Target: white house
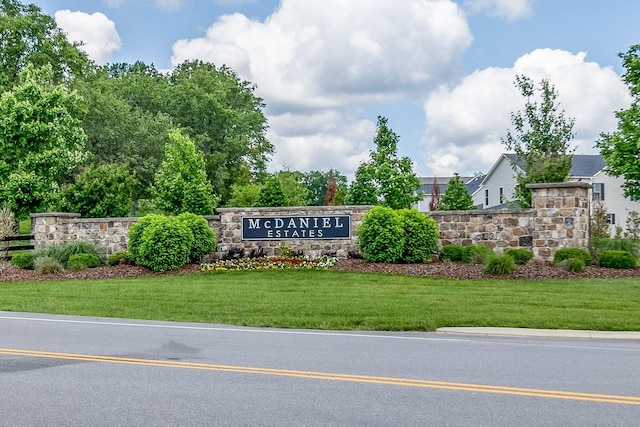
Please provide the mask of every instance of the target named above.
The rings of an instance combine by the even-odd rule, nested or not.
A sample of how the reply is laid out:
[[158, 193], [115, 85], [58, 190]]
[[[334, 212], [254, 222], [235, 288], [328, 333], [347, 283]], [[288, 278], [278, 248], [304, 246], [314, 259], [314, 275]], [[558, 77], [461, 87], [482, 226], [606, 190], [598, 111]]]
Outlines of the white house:
[[[599, 200], [607, 211], [608, 221], [612, 226], [611, 232], [615, 234], [615, 227], [627, 228], [626, 219], [630, 211], [640, 212], [640, 203], [623, 196], [622, 185], [625, 179], [608, 176], [604, 171], [605, 165], [601, 155], [574, 155], [570, 172], [570, 180], [586, 182], [592, 184], [592, 200]], [[479, 190], [472, 195], [475, 204], [484, 209], [508, 208], [514, 199], [514, 192], [516, 184], [516, 174], [513, 169], [513, 163], [518, 168], [515, 154], [503, 153], [480, 183]]]

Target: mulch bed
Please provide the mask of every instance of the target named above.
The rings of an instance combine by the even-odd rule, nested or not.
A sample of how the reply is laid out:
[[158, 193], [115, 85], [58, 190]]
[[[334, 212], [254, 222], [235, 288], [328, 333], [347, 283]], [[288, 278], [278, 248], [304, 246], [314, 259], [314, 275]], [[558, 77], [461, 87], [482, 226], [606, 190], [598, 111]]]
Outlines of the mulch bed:
[[[494, 276], [484, 273], [481, 265], [476, 265], [457, 262], [435, 262], [427, 264], [394, 264], [370, 263], [360, 259], [343, 259], [330, 269], [339, 271], [369, 272], [412, 275], [459, 279], [547, 279], [570, 278], [617, 278], [640, 277], [640, 268], [630, 269], [613, 269], [590, 266], [580, 273], [572, 273], [561, 268], [539, 263], [531, 262], [525, 265], [518, 266], [514, 273], [506, 275]], [[106, 266], [79, 271], [70, 271], [66, 270], [53, 274], [41, 275], [32, 270], [22, 270], [11, 266], [4, 268], [0, 271], [0, 282], [38, 281], [49, 280], [87, 280], [111, 278], [122, 278], [193, 273], [199, 272], [199, 265], [191, 264], [178, 270], [162, 273], [155, 272], [143, 267], [122, 265], [116, 266]]]

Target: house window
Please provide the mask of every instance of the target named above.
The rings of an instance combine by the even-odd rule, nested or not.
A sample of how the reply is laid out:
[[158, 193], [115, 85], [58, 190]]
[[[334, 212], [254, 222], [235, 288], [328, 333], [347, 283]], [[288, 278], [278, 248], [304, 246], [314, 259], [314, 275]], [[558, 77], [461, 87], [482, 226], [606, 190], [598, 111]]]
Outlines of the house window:
[[604, 184], [602, 183], [593, 183], [592, 192], [592, 199], [595, 201], [604, 201]]
[[606, 219], [607, 224], [614, 225], [615, 225], [615, 214], [611, 213], [608, 213], [607, 216], [607, 221]]
[[487, 189], [485, 189], [485, 203], [484, 201], [485, 206], [489, 206], [489, 190]]
[[504, 189], [503, 187], [499, 187], [499, 199], [500, 203], [504, 203]]

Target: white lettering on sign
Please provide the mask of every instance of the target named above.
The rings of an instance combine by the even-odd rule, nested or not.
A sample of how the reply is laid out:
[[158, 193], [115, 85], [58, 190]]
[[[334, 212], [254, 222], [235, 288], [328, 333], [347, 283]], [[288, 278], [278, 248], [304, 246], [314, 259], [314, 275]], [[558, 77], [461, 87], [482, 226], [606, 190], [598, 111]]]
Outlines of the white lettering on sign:
[[258, 218], [254, 219], [250, 218], [248, 219], [249, 223], [249, 228], [252, 229], [260, 229], [260, 219]]

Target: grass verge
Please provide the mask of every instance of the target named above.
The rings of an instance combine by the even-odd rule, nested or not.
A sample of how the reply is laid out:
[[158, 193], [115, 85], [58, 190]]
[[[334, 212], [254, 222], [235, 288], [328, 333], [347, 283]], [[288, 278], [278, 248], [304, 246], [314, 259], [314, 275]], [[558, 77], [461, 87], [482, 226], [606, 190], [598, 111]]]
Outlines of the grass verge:
[[462, 281], [411, 276], [327, 271], [274, 271], [165, 275], [132, 279], [81, 281], [60, 281], [0, 284], [0, 310], [108, 317], [216, 323], [269, 327], [347, 330], [431, 331], [444, 326], [479, 326], [640, 331], [640, 283], [634, 279], [601, 280], [593, 279], [530, 281], [498, 281], [484, 280]]

